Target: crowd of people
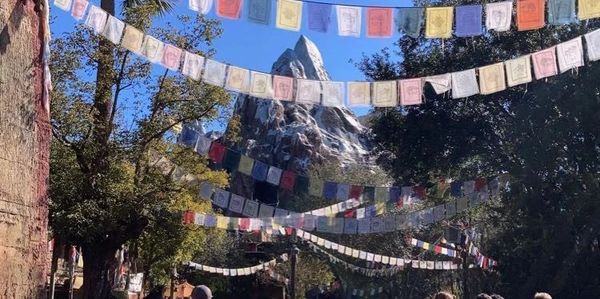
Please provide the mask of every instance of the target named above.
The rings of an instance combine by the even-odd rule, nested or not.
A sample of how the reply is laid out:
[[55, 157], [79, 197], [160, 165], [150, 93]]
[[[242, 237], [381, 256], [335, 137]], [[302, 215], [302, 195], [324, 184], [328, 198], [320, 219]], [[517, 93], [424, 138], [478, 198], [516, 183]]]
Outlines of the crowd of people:
[[[495, 294], [488, 295], [488, 294], [483, 293], [476, 295], [476, 299], [505, 299], [501, 295]], [[447, 292], [439, 292], [433, 296], [433, 299], [456, 299], [455, 296]], [[534, 295], [533, 299], [552, 299], [551, 295], [547, 293], [543, 292], [539, 292]]]

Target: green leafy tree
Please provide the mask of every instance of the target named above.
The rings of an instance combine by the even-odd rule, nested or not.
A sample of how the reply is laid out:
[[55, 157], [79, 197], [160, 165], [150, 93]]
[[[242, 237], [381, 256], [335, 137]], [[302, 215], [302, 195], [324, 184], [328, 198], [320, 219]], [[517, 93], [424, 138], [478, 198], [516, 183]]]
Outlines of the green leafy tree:
[[[199, 238], [186, 235], [178, 223], [181, 204], [197, 194], [193, 186], [174, 181], [169, 173], [152, 163], [157, 157], [164, 157], [182, 165], [200, 180], [210, 180], [223, 186], [227, 176], [220, 172], [211, 172], [206, 168], [207, 161], [173, 145], [171, 130], [180, 123], [194, 120], [209, 121], [218, 119], [220, 110], [229, 106], [230, 96], [222, 89], [191, 81], [179, 74], [152, 65], [128, 51], [116, 47], [103, 38], [95, 36], [87, 29], [80, 26], [75, 31], [56, 38], [52, 45], [51, 66], [54, 86], [52, 112], [52, 123], [54, 138], [51, 156], [51, 225], [54, 233], [74, 244], [81, 246], [84, 263], [83, 298], [108, 298], [110, 291], [108, 271], [114, 268], [114, 256], [117, 249], [127, 242], [143, 236], [144, 240], [160, 238], [159, 233], [180, 237], [191, 242], [190, 246], [203, 245]], [[123, 1], [123, 15], [126, 22], [167, 42], [204, 56], [213, 54], [212, 41], [222, 33], [219, 24], [200, 15], [193, 18], [180, 17], [178, 27], [168, 24], [161, 29], [153, 29], [150, 25], [153, 17], [166, 11], [172, 3], [159, 0]], [[115, 13], [115, 0], [101, 0], [101, 7], [111, 14]], [[176, 231], [157, 230], [154, 236], [147, 230], [163, 222]], [[176, 254], [172, 262], [191, 254], [174, 247]], [[153, 269], [159, 266], [148, 266]]]
[[[479, 95], [462, 99], [454, 99], [435, 94], [428, 85], [425, 90], [425, 102], [420, 106], [375, 110], [373, 120], [373, 129], [380, 165], [390, 173], [398, 183], [430, 183], [440, 176], [458, 179], [469, 179], [506, 172], [511, 176], [511, 186], [501, 202], [483, 211], [472, 220], [486, 235], [486, 244], [481, 244], [487, 254], [500, 260], [501, 287], [506, 296], [512, 298], [528, 298], [536, 291], [545, 290], [560, 298], [594, 298], [600, 296], [600, 276], [597, 271], [600, 264], [598, 241], [600, 226], [600, 204], [597, 197], [599, 187], [600, 111], [600, 91], [597, 83], [600, 69], [596, 64], [586, 60], [586, 67], [486, 96]], [[359, 66], [369, 79], [381, 80], [418, 77], [463, 70], [507, 60], [552, 46], [598, 28], [598, 21], [588, 21], [564, 26], [548, 26], [539, 30], [519, 32], [513, 27], [509, 32], [491, 33], [472, 38], [452, 38], [442, 41], [402, 37], [393, 50], [388, 49], [362, 60]], [[486, 1], [432, 1], [434, 5], [478, 4]]]

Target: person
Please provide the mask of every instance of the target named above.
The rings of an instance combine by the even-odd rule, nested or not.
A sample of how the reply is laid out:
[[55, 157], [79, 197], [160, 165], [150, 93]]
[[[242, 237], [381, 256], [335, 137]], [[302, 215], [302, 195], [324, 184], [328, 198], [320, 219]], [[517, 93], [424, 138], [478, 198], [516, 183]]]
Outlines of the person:
[[191, 295], [191, 299], [212, 299], [212, 293], [210, 289], [207, 286], [203, 285], [197, 285], [193, 290]]
[[491, 299], [493, 298], [488, 295], [484, 293], [481, 293], [477, 295], [476, 298], [477, 299]]
[[539, 292], [534, 295], [534, 299], [552, 299], [551, 295], [547, 293], [543, 292]]
[[438, 292], [434, 297], [433, 299], [454, 299], [454, 296], [449, 293], [445, 292]]
[[490, 297], [493, 299], [503, 299], [505, 298], [500, 295], [496, 294], [492, 294]]

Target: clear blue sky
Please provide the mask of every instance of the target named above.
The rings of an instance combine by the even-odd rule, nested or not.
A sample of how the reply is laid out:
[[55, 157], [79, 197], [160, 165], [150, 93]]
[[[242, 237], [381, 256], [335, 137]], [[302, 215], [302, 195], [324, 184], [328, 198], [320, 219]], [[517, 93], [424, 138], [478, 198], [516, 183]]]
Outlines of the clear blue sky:
[[[214, 5], [208, 16], [216, 18], [222, 21], [223, 35], [215, 44], [217, 60], [229, 63], [240, 67], [269, 72], [273, 63], [286, 48], [293, 48], [300, 35], [304, 34], [316, 44], [320, 50], [324, 60], [325, 65], [333, 80], [345, 81], [365, 79], [363, 75], [349, 60], [359, 60], [363, 53], [369, 55], [377, 52], [383, 48], [392, 46], [399, 36], [398, 32], [391, 38], [367, 38], [364, 34], [359, 38], [337, 36], [337, 20], [333, 12], [329, 32], [325, 34], [307, 30], [307, 10], [305, 5], [303, 12], [302, 30], [299, 32], [277, 29], [274, 25], [275, 18], [276, 0], [273, 0], [271, 24], [267, 26], [247, 22], [244, 8], [240, 20], [229, 20], [216, 17]], [[52, 6], [51, 14], [55, 19], [51, 26], [54, 35], [73, 30], [76, 21], [66, 12]], [[188, 0], [177, 0], [174, 11], [163, 17], [157, 17], [154, 24], [158, 26], [168, 20], [172, 20], [175, 15], [186, 14], [193, 15], [194, 11], [188, 10]], [[365, 1], [355, 0], [327, 0], [331, 3], [390, 6], [390, 0]], [[412, 0], [397, 0], [391, 5], [398, 6], [412, 6]], [[355, 109], [355, 113], [364, 114], [368, 109]], [[92, 4], [99, 5], [99, 0], [89, 0]], [[366, 30], [363, 19], [363, 34]]]

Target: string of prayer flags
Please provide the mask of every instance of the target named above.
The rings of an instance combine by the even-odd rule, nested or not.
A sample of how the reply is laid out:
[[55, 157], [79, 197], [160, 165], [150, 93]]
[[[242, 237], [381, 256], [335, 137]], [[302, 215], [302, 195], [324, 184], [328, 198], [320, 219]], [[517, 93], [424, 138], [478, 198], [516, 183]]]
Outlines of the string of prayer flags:
[[223, 268], [213, 267], [192, 262], [191, 261], [182, 263], [185, 266], [200, 271], [208, 272], [209, 273], [220, 274], [224, 276], [243, 276], [252, 275], [258, 272], [258, 271], [267, 270], [281, 262], [284, 262], [288, 260], [287, 254], [282, 254], [277, 258], [251, 267], [237, 268]]
[[216, 12], [217, 16], [230, 19], [236, 20], [240, 18], [241, 8], [242, 4], [242, 0], [217, 0], [217, 10]]
[[479, 93], [479, 88], [476, 76], [475, 69], [472, 69], [464, 71], [451, 73], [452, 83], [452, 97], [456, 99], [461, 98], [468, 97]]
[[454, 7], [430, 7], [426, 9], [426, 38], [450, 38], [452, 35], [452, 28], [454, 12]]
[[332, 7], [331, 5], [322, 3], [317, 3], [310, 2], [308, 5], [308, 26], [309, 30], [320, 32], [328, 32], [331, 21]]
[[299, 31], [301, 26], [303, 2], [295, 0], [278, 0], [277, 9], [277, 14], [276, 27], [282, 29], [295, 31]]
[[372, 38], [375, 37], [391, 37], [393, 24], [392, 20], [393, 16], [393, 8], [371, 8], [367, 8], [367, 36]]
[[512, 17], [513, 1], [505, 1], [503, 2], [490, 3], [486, 4], [486, 28], [489, 30], [493, 30], [499, 32], [509, 31], [512, 21]]
[[480, 90], [481, 94], [485, 95], [494, 93], [499, 92], [506, 89], [506, 84], [504, 68], [504, 63], [497, 63], [485, 67], [479, 68], [479, 72]]
[[597, 18], [600, 17], [600, 3], [596, 0], [579, 0], [578, 5], [579, 3], [579, 8], [578, 15], [580, 20], [585, 20], [593, 18]]
[[373, 95], [372, 102], [373, 106], [378, 107], [395, 107], [397, 104], [397, 90], [396, 81], [378, 81], [373, 83]]
[[556, 49], [559, 67], [561, 74], [569, 70], [580, 67], [584, 66], [584, 59], [582, 38], [579, 37], [572, 40], [557, 45]]
[[107, 20], [108, 14], [102, 9], [96, 6], [91, 6], [85, 23], [88, 27], [92, 29], [94, 33], [99, 34], [103, 32]]
[[339, 5], [336, 7], [338, 26], [338, 35], [343, 36], [360, 37], [362, 24], [361, 22], [362, 10], [360, 7], [343, 6]]
[[418, 38], [421, 34], [423, 23], [424, 8], [400, 8], [397, 13], [396, 20], [396, 24], [398, 32], [402, 32], [413, 38]]
[[517, 3], [517, 26], [519, 31], [535, 30], [541, 28], [545, 25], [545, 0], [518, 0]]
[[556, 25], [563, 25], [576, 22], [577, 20], [575, 13], [575, 0], [548, 0], [548, 20], [549, 24]]
[[587, 47], [588, 57], [590, 61], [595, 61], [600, 60], [600, 29], [599, 29], [587, 34], [585, 34], [585, 36]]
[[483, 33], [482, 24], [482, 5], [466, 5], [462, 6], [456, 6], [456, 22], [455, 35], [459, 37], [465, 37], [481, 35]]
[[535, 53], [530, 56], [532, 56], [534, 71], [536, 79], [541, 79], [556, 75], [558, 74], [558, 69], [556, 59], [556, 54], [554, 46], [553, 48], [543, 50]]
[[198, 12], [201, 14], [208, 14], [212, 8], [213, 4], [213, 0], [189, 0], [189, 8], [194, 11]]
[[410, 238], [408, 243], [412, 246], [415, 247], [434, 252], [437, 254], [445, 255], [451, 257], [456, 258], [460, 256], [456, 250], [447, 248], [437, 245], [422, 241], [414, 238]]
[[109, 15], [104, 29], [102, 33], [102, 35], [113, 43], [113, 44], [118, 45], [120, 41], [125, 27], [125, 23], [111, 15]]
[[258, 24], [268, 25], [270, 23], [271, 13], [271, 0], [247, 0], [248, 13], [247, 17], [249, 21]]

